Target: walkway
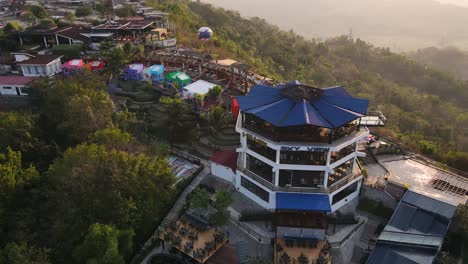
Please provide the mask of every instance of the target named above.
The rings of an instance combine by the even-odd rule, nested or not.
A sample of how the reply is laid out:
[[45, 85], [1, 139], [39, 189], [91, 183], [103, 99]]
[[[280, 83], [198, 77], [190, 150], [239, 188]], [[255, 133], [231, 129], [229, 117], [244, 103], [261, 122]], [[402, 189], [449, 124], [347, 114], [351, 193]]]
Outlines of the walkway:
[[[210, 174], [210, 168], [205, 160], [202, 160], [202, 164], [204, 165], [204, 169], [198, 174], [181, 194], [176, 201], [174, 205], [170, 211], [163, 220], [160, 226], [156, 229], [154, 233], [146, 242], [141, 250], [142, 251], [146, 250], [147, 248], [151, 246], [153, 240], [158, 239], [159, 230], [164, 230], [165, 227], [178, 219], [181, 211], [186, 204], [186, 198], [200, 183], [206, 176]], [[151, 257], [156, 254], [164, 252], [161, 246], [159, 246], [150, 251], [140, 264], [146, 264]]]

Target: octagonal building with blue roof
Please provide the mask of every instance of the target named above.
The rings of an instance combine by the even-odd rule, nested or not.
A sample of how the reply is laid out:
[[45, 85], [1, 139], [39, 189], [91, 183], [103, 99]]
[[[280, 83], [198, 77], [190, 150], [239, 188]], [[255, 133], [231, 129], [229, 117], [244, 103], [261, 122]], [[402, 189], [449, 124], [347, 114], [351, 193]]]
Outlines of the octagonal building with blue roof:
[[236, 97], [240, 108], [236, 128], [240, 135], [241, 147], [237, 149], [239, 155], [234, 183], [239, 191], [266, 209], [280, 211], [290, 211], [313, 212], [325, 214], [335, 211], [358, 196], [363, 177], [356, 158], [365, 154], [358, 151], [357, 143], [369, 135], [368, 129], [360, 123], [367, 116], [368, 100], [353, 97], [343, 87], [317, 88], [300, 83], [296, 80], [277, 87], [258, 85], [254, 86], [247, 95]]

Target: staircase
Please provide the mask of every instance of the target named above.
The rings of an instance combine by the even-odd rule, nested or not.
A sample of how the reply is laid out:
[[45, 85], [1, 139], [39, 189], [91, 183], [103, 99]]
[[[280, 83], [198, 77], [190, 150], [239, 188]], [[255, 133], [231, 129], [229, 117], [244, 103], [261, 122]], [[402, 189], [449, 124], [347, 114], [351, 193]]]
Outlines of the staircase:
[[365, 250], [362, 248], [358, 246], [355, 246], [353, 249], [353, 255], [352, 253], [351, 263], [360, 264], [362, 259], [368, 255], [369, 253]]
[[247, 250], [247, 246], [245, 242], [241, 241], [234, 244], [234, 246], [236, 250], [236, 252], [239, 258], [239, 262], [241, 263], [245, 263], [248, 261]]
[[191, 193], [199, 184], [204, 178], [205, 176], [209, 174], [209, 168], [205, 167], [199, 175], [197, 175], [182, 193], [176, 201], [171, 210], [166, 216], [163, 220], [159, 228], [159, 229], [163, 229], [171, 223], [177, 220], [180, 212], [185, 205], [186, 203], [186, 199], [187, 195]]
[[368, 220], [363, 230], [364, 230], [359, 240], [365, 243], [369, 243], [371, 239], [375, 239], [376, 237], [375, 233], [379, 225], [379, 223], [371, 219], [368, 219]]

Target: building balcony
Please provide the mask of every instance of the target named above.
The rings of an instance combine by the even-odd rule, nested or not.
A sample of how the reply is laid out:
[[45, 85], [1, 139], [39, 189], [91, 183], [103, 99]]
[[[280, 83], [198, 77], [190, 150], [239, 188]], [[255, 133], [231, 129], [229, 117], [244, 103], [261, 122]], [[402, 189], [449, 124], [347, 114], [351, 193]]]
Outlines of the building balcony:
[[328, 189], [331, 194], [347, 184], [351, 182], [357, 178], [362, 176], [361, 170], [357, 164], [356, 164], [352, 173], [351, 173], [347, 176], [344, 177], [335, 183], [332, 184]]
[[238, 158], [237, 169], [242, 173], [268, 189], [275, 192], [316, 193], [327, 194], [332, 193], [336, 191], [347, 184], [358, 178], [362, 176], [361, 170], [357, 163], [354, 167], [354, 170], [350, 173], [337, 181], [327, 188], [303, 187], [281, 186], [277, 186], [263, 177], [250, 170], [243, 165], [243, 156], [241, 153]]
[[282, 141], [289, 142], [309, 142], [330, 143], [346, 136], [354, 132], [359, 130], [359, 122], [353, 121], [341, 127], [332, 129], [330, 128], [321, 127], [306, 125], [300, 126], [280, 127], [276, 127], [255, 116], [249, 114], [245, 114], [241, 116], [242, 120], [242, 127], [261, 135], [273, 141], [278, 142]]

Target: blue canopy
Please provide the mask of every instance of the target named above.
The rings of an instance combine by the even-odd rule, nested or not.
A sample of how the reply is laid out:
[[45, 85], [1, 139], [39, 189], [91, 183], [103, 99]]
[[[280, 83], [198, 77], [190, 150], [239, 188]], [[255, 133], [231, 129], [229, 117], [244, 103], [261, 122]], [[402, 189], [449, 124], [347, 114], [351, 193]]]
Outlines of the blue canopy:
[[331, 212], [331, 208], [329, 199], [327, 194], [318, 194], [296, 193], [285, 193], [278, 192], [276, 195], [276, 209], [295, 210], [314, 211], [318, 211]]
[[297, 81], [293, 81], [279, 87], [273, 87], [262, 85], [257, 85], [253, 87], [247, 95], [237, 97], [241, 111], [254, 115], [277, 127], [281, 127], [305, 125], [311, 125], [330, 128], [336, 128], [344, 125], [349, 122], [366, 115], [368, 104], [368, 100], [364, 99], [355, 98], [348, 94], [344, 88], [340, 86], [320, 89], [301, 84]]

